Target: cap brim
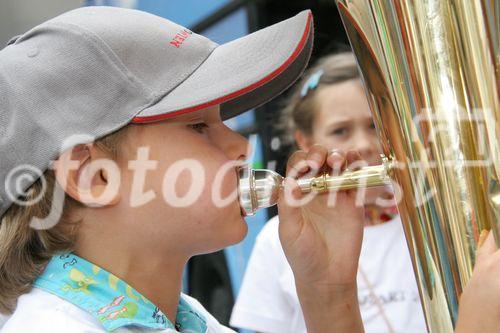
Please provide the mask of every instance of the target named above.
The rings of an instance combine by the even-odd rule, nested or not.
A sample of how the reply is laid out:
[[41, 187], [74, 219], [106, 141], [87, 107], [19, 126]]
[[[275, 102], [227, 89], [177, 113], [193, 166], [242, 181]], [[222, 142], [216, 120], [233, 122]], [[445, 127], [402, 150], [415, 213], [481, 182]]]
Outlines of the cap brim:
[[215, 105], [221, 105], [221, 115], [223, 119], [228, 119], [245, 111], [263, 104], [278, 95], [291, 85], [302, 73], [306, 66], [310, 57], [313, 41], [313, 21], [311, 13], [308, 9], [289, 19], [228, 43], [218, 46], [198, 69], [184, 81], [155, 104], [143, 110], [133, 118], [132, 123], [142, 123], [155, 121], [198, 110]]

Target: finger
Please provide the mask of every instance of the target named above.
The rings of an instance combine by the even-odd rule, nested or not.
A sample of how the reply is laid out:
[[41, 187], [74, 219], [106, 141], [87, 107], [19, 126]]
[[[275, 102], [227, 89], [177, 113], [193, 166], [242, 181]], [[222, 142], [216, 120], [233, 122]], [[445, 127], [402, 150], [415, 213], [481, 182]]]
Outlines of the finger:
[[357, 170], [361, 168], [363, 166], [367, 163], [363, 161], [358, 151], [353, 150], [349, 150], [346, 154], [346, 158], [347, 168], [351, 169], [352, 170]]
[[302, 193], [298, 184], [296, 180], [292, 178], [288, 177], [283, 180], [283, 191], [281, 191], [279, 199], [284, 207], [291, 208], [291, 207], [295, 208], [299, 206], [297, 203], [302, 197]]
[[[484, 260], [491, 255], [496, 252], [498, 248], [497, 248], [494, 237], [493, 233], [489, 231], [486, 231], [487, 235], [488, 236], [484, 237], [484, 233], [484, 229], [481, 234], [483, 235], [483, 238], [486, 238], [482, 244], [480, 245], [478, 241], [477, 262]], [[480, 242], [481, 240], [481, 235], [480, 237]]]
[[345, 165], [346, 160], [345, 153], [341, 150], [332, 150], [329, 155], [327, 159], [327, 163], [328, 167], [332, 170], [332, 175], [336, 175], [340, 174], [341, 171]]
[[294, 173], [294, 177], [308, 171], [310, 169], [309, 168], [305, 160], [306, 160], [307, 153], [304, 151], [300, 150], [293, 153], [288, 160], [286, 169], [286, 173], [287, 177], [290, 173]]
[[306, 157], [307, 163], [311, 170], [318, 171], [322, 168], [326, 161], [328, 156], [328, 150], [323, 146], [318, 144], [314, 144], [309, 150]]
[[285, 237], [281, 241], [286, 243], [290, 240], [295, 238], [300, 232], [302, 226], [301, 223], [301, 212], [299, 203], [302, 197], [302, 194], [296, 180], [290, 178], [286, 178], [283, 182], [283, 191], [280, 191], [279, 199], [277, 204], [280, 223], [279, 230], [280, 228], [280, 238]]

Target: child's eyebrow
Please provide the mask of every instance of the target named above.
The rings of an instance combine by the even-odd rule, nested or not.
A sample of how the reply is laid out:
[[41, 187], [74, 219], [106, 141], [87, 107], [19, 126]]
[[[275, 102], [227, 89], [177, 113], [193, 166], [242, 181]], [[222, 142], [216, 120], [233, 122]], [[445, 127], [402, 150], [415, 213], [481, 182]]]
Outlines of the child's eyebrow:
[[327, 125], [328, 127], [333, 126], [344, 125], [353, 123], [354, 120], [352, 119], [347, 119], [341, 118], [343, 119], [339, 119], [333, 120], [327, 123]]

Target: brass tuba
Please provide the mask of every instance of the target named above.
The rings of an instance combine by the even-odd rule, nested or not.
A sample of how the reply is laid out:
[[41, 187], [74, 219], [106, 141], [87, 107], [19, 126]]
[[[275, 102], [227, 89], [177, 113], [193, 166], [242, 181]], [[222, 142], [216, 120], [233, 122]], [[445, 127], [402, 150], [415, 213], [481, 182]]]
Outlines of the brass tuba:
[[459, 298], [472, 273], [479, 235], [484, 230], [492, 230], [500, 246], [500, 153], [499, 148], [500, 134], [499, 74], [500, 66], [499, 39], [500, 2], [493, 0], [337, 0], [337, 4], [360, 69], [385, 156], [394, 162], [389, 174], [401, 190], [402, 198], [398, 205], [406, 235], [429, 332], [452, 332], [457, 318]]
[[[393, 182], [401, 197], [398, 207], [404, 227], [429, 332], [440, 333], [452, 332], [457, 319], [459, 298], [472, 273], [479, 236], [483, 230], [492, 230], [500, 246], [500, 120], [499, 81], [500, 59], [499, 45], [500, 0], [336, 0], [337, 5], [358, 63], [383, 150], [383, 165], [369, 167], [334, 177], [326, 175], [302, 180], [299, 184], [304, 192], [381, 185]], [[271, 205], [276, 201], [282, 177], [272, 171], [241, 168], [240, 173], [240, 204], [248, 216], [257, 209]]]

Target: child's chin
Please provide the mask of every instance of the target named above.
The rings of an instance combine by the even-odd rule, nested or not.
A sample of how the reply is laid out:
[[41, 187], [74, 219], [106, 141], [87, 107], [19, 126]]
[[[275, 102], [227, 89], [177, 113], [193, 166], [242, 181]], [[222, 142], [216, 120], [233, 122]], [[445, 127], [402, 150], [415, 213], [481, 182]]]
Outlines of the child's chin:
[[240, 221], [233, 221], [234, 224], [231, 227], [231, 232], [226, 235], [224, 244], [221, 244], [221, 249], [237, 244], [244, 240], [248, 232], [248, 227], [245, 220], [241, 216]]
[[233, 245], [239, 243], [244, 240], [248, 232], [248, 226], [246, 222], [243, 217], [241, 217], [241, 221], [236, 222], [239, 223], [239, 233], [236, 233], [235, 231], [235, 239], [233, 243], [228, 245]]
[[208, 248], [202, 249], [202, 252], [197, 254], [206, 254], [216, 252], [222, 250], [227, 247], [240, 243], [246, 236], [248, 232], [248, 227], [242, 216], [240, 221], [231, 221], [233, 224], [231, 230], [226, 229], [224, 232], [218, 234], [217, 244], [211, 243], [212, 246]]

